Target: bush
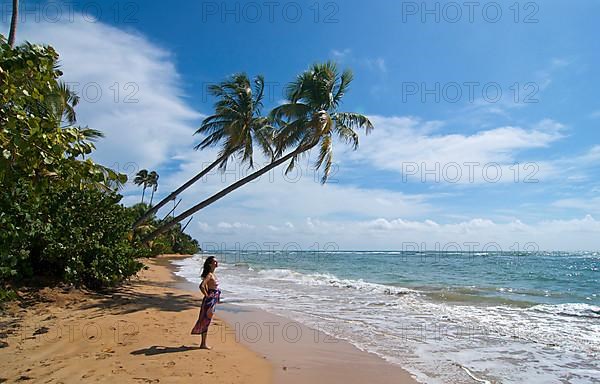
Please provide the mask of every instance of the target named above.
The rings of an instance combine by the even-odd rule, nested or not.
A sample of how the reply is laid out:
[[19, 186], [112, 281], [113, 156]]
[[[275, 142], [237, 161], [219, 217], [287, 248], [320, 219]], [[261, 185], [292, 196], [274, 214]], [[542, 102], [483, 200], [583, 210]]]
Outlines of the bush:
[[[200, 247], [198, 241], [194, 239], [189, 235], [183, 232], [183, 229], [180, 223], [176, 223], [171, 229], [155, 238], [151, 243], [148, 251], [149, 256], [154, 256], [162, 254], [196, 254], [200, 251]], [[164, 223], [152, 215], [146, 223], [136, 229], [135, 240], [139, 241], [150, 233]], [[133, 206], [128, 208], [132, 218], [132, 222], [136, 221], [151, 207], [147, 204], [143, 203], [138, 203]], [[166, 221], [171, 220], [168, 217]]]
[[58, 68], [58, 53], [51, 47], [26, 43], [13, 49], [0, 34], [0, 161], [0, 289], [0, 298], [9, 297], [4, 282], [25, 283], [35, 279], [36, 283], [65, 282], [97, 288], [113, 285], [135, 274], [142, 266], [137, 257], [150, 255], [154, 252], [188, 252], [197, 248], [197, 242], [181, 232], [180, 225], [160, 238], [155, 250], [136, 245], [136, 234], [130, 231], [133, 222], [147, 207], [125, 208], [120, 204], [121, 196], [115, 192], [127, 181], [126, 176], [94, 162], [90, 156], [95, 149], [94, 141], [102, 137], [102, 133], [91, 128], [76, 126], [75, 108], [79, 98], [60, 80], [62, 73]]
[[143, 264], [135, 260], [138, 253], [127, 240], [127, 233], [132, 222], [126, 208], [118, 204], [121, 197], [115, 193], [74, 187], [51, 186], [41, 194], [28, 191], [26, 187], [15, 188], [15, 194], [8, 191], [1, 191], [0, 204], [2, 211], [0, 219], [1, 225], [9, 229], [0, 235], [0, 278], [20, 281], [33, 278], [46, 278], [96, 288], [115, 284], [139, 271]]
[[9, 301], [16, 300], [18, 297], [15, 291], [11, 289], [8, 289], [0, 288], [0, 303], [7, 301]]
[[136, 251], [128, 241], [128, 231], [132, 222], [128, 210], [119, 204], [120, 196], [115, 192], [126, 180], [126, 176], [95, 163], [89, 156], [95, 148], [93, 141], [103, 136], [100, 131], [76, 126], [75, 108], [79, 98], [60, 80], [62, 73], [58, 68], [58, 53], [51, 47], [26, 43], [13, 49], [0, 34], [0, 165], [0, 288], [4, 281], [23, 282], [31, 278], [43, 284], [48, 280], [63, 281], [95, 288], [114, 284], [136, 273], [142, 265], [135, 260]]

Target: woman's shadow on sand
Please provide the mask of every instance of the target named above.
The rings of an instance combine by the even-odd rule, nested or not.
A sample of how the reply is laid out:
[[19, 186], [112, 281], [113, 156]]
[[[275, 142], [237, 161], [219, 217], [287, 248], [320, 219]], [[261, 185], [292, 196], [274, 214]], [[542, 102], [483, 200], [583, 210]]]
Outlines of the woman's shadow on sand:
[[196, 350], [202, 349], [198, 346], [185, 346], [183, 345], [178, 347], [154, 346], [133, 351], [129, 354], [136, 355], [143, 355], [150, 356], [162, 354], [181, 352]]

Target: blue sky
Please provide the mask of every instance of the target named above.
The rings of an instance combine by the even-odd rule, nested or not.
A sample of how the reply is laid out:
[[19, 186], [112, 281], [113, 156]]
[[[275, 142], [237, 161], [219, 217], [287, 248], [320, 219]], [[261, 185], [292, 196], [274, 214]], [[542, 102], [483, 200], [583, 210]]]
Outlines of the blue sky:
[[[324, 2], [166, 2], [143, 1], [46, 2], [24, 1], [19, 38], [57, 46], [67, 78], [83, 95], [78, 122], [103, 130], [108, 138], [98, 145], [97, 160], [129, 173], [138, 168], [156, 169], [162, 176], [158, 196], [163, 196], [213, 158], [216, 152], [195, 153], [191, 148], [199, 139], [191, 135], [206, 114], [210, 114], [213, 101], [205, 95], [206, 86], [238, 71], [265, 75], [270, 87], [268, 108], [281, 103], [283, 86], [311, 63], [330, 59], [352, 69], [356, 77], [341, 109], [369, 114], [376, 126], [374, 134], [362, 138], [357, 153], [336, 142], [336, 172], [328, 186], [318, 185], [307, 161], [301, 168], [304, 176], [294, 182], [278, 173], [232, 194], [196, 216], [189, 228], [202, 242], [215, 242], [226, 248], [256, 242], [299, 243], [303, 249], [315, 243], [335, 243], [340, 249], [401, 249], [409, 242], [425, 243], [425, 249], [450, 242], [498, 243], [507, 248], [515, 244], [535, 243], [541, 249], [600, 249], [600, 184], [597, 179], [600, 161], [600, 102], [595, 92], [600, 84], [596, 71], [600, 63], [597, 19], [600, 9], [598, 1], [474, 2], [471, 9], [462, 2], [428, 2], [426, 10], [421, 2], [380, 1], [373, 4], [362, 1]], [[188, 207], [234, 180], [244, 171], [233, 165], [226, 179], [216, 173], [184, 195], [181, 207]], [[130, 205], [141, 197], [139, 189], [127, 186], [124, 201]], [[9, 1], [2, 1], [2, 30], [7, 31]]]

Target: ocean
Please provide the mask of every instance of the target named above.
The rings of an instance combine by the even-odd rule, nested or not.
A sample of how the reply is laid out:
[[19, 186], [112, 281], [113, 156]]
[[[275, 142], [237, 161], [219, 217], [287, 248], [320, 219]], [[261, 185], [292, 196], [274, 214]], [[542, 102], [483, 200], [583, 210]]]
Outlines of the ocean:
[[[473, 378], [473, 383], [600, 383], [600, 252], [406, 252], [362, 251], [308, 252], [244, 252], [235, 250], [215, 253], [220, 263], [217, 273], [225, 302], [259, 308], [288, 318], [349, 342], [362, 350], [377, 354], [389, 362], [401, 365], [421, 382], [447, 384], [464, 383], [465, 371]], [[178, 274], [197, 284], [203, 260], [208, 253], [175, 262], [180, 268]]]

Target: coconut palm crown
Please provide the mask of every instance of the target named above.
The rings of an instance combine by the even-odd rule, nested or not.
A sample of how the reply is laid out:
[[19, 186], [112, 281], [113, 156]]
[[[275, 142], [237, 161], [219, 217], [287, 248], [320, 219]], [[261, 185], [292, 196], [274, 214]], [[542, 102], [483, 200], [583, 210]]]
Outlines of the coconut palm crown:
[[[324, 167], [321, 182], [325, 183], [329, 175], [333, 161], [333, 142], [336, 137], [357, 149], [359, 144], [359, 138], [356, 128], [364, 128], [367, 135], [373, 130], [373, 125], [366, 116], [357, 113], [337, 111], [343, 97], [348, 90], [353, 78], [352, 72], [347, 70], [340, 74], [336, 64], [332, 62], [313, 64], [310, 69], [299, 75], [286, 89], [288, 102], [274, 109], [270, 116], [273, 121], [282, 128], [278, 133], [276, 140], [276, 157], [293, 147], [307, 149], [319, 146], [319, 155], [315, 164], [315, 170]], [[292, 171], [299, 156], [295, 156], [285, 172]]]
[[274, 154], [272, 149], [273, 129], [267, 118], [260, 116], [263, 104], [265, 82], [263, 77], [259, 75], [252, 82], [245, 73], [232, 75], [229, 79], [215, 85], [211, 85], [208, 89], [209, 93], [217, 98], [215, 105], [215, 113], [204, 120], [195, 134], [204, 135], [204, 139], [194, 148], [198, 150], [217, 145], [221, 147], [218, 158], [222, 158], [218, 168], [225, 169], [229, 158], [234, 155], [238, 155], [243, 163], [247, 162], [250, 168], [254, 168], [253, 157], [253, 147], [255, 142], [266, 156], [272, 158]]

